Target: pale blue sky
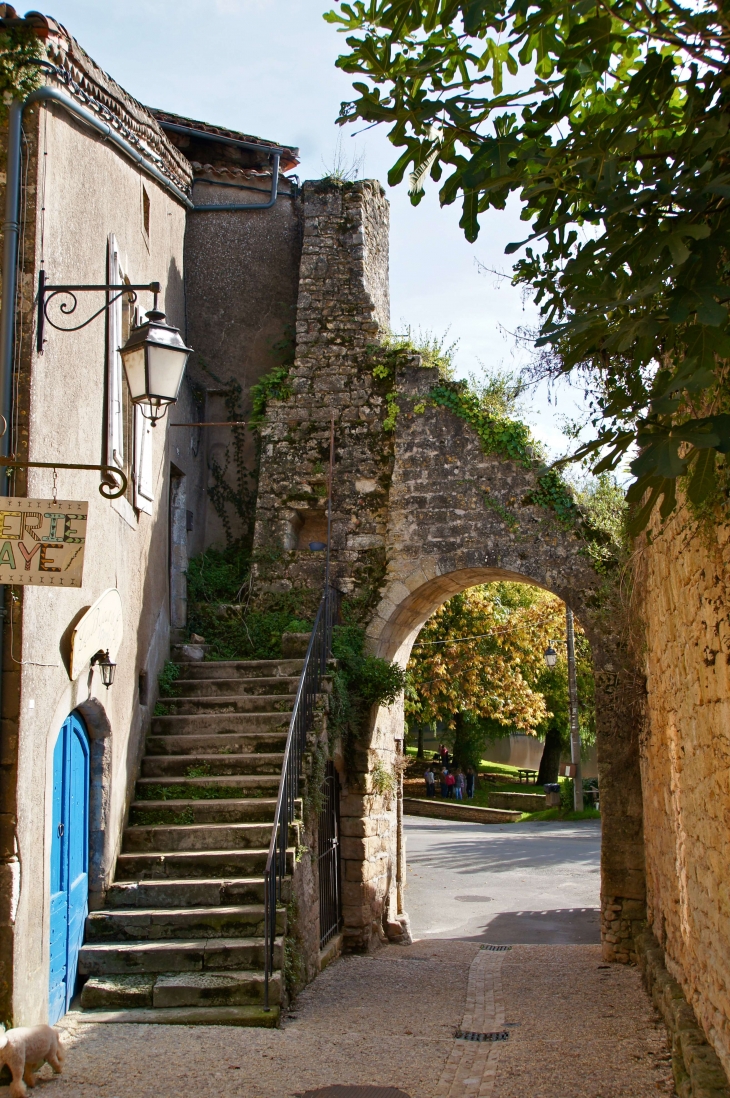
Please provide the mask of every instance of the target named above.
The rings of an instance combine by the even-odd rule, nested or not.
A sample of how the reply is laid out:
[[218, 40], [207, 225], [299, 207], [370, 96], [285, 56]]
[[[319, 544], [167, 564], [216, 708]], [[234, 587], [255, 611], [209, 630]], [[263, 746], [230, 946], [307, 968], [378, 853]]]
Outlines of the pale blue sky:
[[[350, 78], [334, 66], [344, 38], [320, 17], [327, 0], [138, 0], [133, 5], [110, 0], [56, 0], [46, 10], [72, 33], [88, 53], [135, 97], [147, 104], [301, 148], [301, 179], [321, 177], [336, 155], [338, 129], [334, 124], [340, 101], [350, 97]], [[467, 244], [458, 226], [459, 208], [440, 209], [433, 184], [419, 207], [412, 208], [403, 185], [388, 191], [391, 204], [391, 289], [393, 329], [402, 332], [407, 326], [458, 339], [457, 370], [460, 376], [479, 370], [480, 361], [487, 369], [518, 366], [522, 354], [507, 333], [535, 317], [529, 301], [525, 307], [520, 291], [479, 271], [478, 261], [493, 269], [510, 270], [505, 244], [526, 235], [516, 202], [507, 212], [486, 215], [477, 244]], [[381, 127], [342, 142], [347, 159], [365, 156], [361, 175], [384, 179], [396, 154]], [[539, 393], [528, 416], [538, 436], [555, 452], [566, 445], [556, 425], [556, 409]], [[569, 396], [560, 398], [557, 414], [574, 410]]]

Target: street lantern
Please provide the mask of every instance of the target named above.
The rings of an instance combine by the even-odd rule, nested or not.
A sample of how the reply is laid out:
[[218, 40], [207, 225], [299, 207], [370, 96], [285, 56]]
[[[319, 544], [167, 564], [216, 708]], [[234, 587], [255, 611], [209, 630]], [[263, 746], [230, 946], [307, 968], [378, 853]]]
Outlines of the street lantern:
[[100, 669], [103, 684], [108, 689], [113, 684], [117, 665], [111, 661], [108, 650], [105, 652], [101, 650], [92, 657], [90, 662], [91, 666], [98, 664]]
[[557, 661], [557, 652], [550, 644], [543, 654], [548, 668], [554, 668]]
[[140, 406], [144, 416], [151, 420], [153, 426], [166, 414], [167, 406], [176, 403], [185, 368], [191, 349], [185, 346], [179, 330], [165, 323], [165, 314], [155, 308], [146, 313], [148, 319], [141, 325], [133, 330], [124, 346], [120, 350], [128, 382], [132, 403]]

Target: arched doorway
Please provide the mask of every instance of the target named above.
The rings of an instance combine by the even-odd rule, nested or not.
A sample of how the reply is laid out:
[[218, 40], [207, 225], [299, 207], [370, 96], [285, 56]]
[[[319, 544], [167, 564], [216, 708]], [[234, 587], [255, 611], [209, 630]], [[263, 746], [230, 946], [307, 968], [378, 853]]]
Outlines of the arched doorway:
[[53, 754], [52, 840], [51, 844], [49, 1022], [53, 1025], [68, 1009], [75, 990], [79, 951], [82, 943], [88, 907], [89, 766], [90, 756], [86, 726], [78, 714], [74, 711], [61, 726]]

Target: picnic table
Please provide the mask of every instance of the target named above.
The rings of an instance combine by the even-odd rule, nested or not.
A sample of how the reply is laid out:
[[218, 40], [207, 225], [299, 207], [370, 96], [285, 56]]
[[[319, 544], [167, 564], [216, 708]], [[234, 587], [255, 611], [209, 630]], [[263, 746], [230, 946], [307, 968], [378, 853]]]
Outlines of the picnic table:
[[524, 775], [524, 780], [528, 785], [531, 781], [536, 784], [537, 781], [538, 771], [536, 770], [525, 768], [519, 768], [517, 769], [519, 783], [522, 784]]

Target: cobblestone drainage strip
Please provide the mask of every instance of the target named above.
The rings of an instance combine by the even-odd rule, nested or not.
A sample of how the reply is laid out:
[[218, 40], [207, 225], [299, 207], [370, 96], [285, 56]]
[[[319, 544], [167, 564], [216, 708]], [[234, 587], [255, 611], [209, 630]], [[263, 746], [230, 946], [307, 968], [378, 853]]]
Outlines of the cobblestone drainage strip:
[[504, 1041], [508, 1040], [510, 1035], [508, 1031], [504, 1030], [489, 1032], [464, 1031], [460, 1029], [455, 1032], [455, 1039], [460, 1040], [480, 1042], [489, 1042]]
[[498, 952], [508, 951], [512, 949], [512, 945], [504, 945], [484, 944], [480, 946], [480, 950], [484, 950]]
[[333, 1085], [322, 1088], [308, 1091], [297, 1096], [297, 1098], [410, 1098], [407, 1094], [400, 1089], [375, 1086], [355, 1086]]

